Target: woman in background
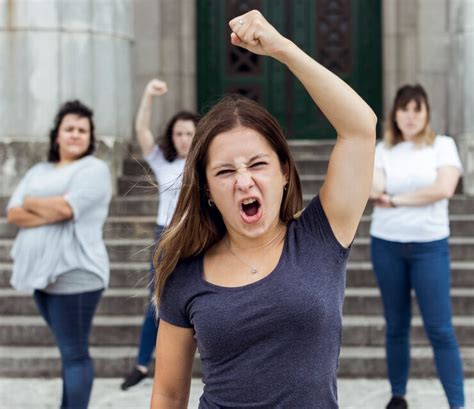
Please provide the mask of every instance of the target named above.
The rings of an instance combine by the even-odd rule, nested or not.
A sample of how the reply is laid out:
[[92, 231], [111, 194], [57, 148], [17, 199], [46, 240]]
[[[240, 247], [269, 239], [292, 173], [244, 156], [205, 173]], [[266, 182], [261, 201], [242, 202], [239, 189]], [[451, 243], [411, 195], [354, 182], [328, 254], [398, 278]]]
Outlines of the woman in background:
[[[154, 78], [146, 86], [136, 119], [135, 128], [138, 142], [144, 158], [153, 171], [159, 187], [159, 203], [157, 219], [155, 230], [155, 244], [159, 241], [161, 235], [173, 216], [181, 186], [181, 180], [185, 162], [195, 131], [198, 118], [196, 114], [186, 111], [181, 111], [175, 114], [167, 123], [164, 135], [157, 144], [151, 130], [151, 114], [153, 99], [157, 96], [163, 96], [167, 91], [167, 86], [165, 82]], [[148, 374], [148, 368], [154, 352], [159, 321], [155, 313], [155, 308], [149, 303], [145, 315], [141, 331], [137, 360], [135, 366], [125, 378], [121, 386], [122, 390], [126, 390], [142, 381]], [[153, 282], [154, 268], [152, 263], [150, 269], [150, 294], [154, 286]]]
[[93, 111], [79, 101], [69, 101], [62, 105], [56, 117], [54, 126], [50, 133], [50, 147], [47, 161], [33, 166], [22, 179], [13, 194], [7, 206], [8, 222], [20, 227], [11, 253], [14, 263], [11, 285], [21, 291], [33, 291], [38, 309], [52, 331], [61, 354], [63, 387], [61, 409], [86, 409], [90, 398], [94, 374], [93, 363], [89, 354], [89, 336], [94, 313], [109, 280], [109, 261], [103, 238], [103, 226], [107, 216], [112, 193], [110, 171], [104, 162], [92, 156], [95, 146]]
[[464, 404], [463, 372], [459, 349], [453, 327], [450, 294], [450, 269], [448, 200], [454, 193], [463, 168], [453, 138], [434, 134], [430, 127], [430, 112], [427, 94], [420, 85], [405, 85], [398, 90], [392, 108], [384, 141], [379, 143], [376, 149], [374, 178], [371, 196], [375, 205], [371, 227], [371, 254], [373, 266], [382, 297], [386, 324], [386, 347], [388, 374], [393, 395], [386, 409], [404, 409], [408, 407], [405, 397], [410, 363], [409, 339], [411, 315], [411, 290], [414, 289], [426, 332], [433, 348], [437, 371], [451, 408], [462, 408]]

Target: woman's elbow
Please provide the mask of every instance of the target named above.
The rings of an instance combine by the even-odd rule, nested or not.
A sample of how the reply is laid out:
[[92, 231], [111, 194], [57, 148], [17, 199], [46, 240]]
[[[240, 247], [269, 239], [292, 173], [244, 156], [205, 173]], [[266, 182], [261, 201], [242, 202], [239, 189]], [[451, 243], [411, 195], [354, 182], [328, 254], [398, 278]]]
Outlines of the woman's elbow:
[[443, 188], [442, 196], [443, 194], [443, 199], [450, 199], [454, 196], [456, 188], [456, 186], [452, 187], [448, 187], [444, 189]]

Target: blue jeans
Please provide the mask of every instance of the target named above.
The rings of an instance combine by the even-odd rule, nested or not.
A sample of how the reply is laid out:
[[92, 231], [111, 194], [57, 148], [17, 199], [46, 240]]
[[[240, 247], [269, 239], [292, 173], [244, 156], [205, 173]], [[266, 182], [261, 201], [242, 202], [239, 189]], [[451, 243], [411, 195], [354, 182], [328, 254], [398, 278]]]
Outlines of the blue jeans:
[[451, 407], [464, 405], [463, 372], [459, 349], [452, 323], [450, 291], [450, 259], [448, 239], [427, 242], [407, 243], [393, 242], [371, 237], [371, 254], [373, 266], [382, 297], [386, 326], [386, 348], [388, 373], [393, 395], [405, 395], [410, 363], [409, 340], [411, 313], [411, 289], [414, 290], [423, 321], [424, 327], [433, 349], [437, 372]]
[[94, 375], [93, 363], [89, 353], [89, 338], [93, 316], [102, 294], [102, 290], [73, 294], [49, 294], [39, 290], [34, 291], [34, 299], [41, 314], [52, 331], [60, 351], [62, 366], [63, 390], [61, 409], [86, 409], [90, 398]]
[[[147, 309], [145, 313], [144, 320], [142, 326], [139, 344], [139, 348], [137, 360], [137, 365], [148, 367], [152, 359], [156, 343], [157, 334], [159, 323], [159, 318], [157, 317], [155, 308], [151, 302], [151, 297], [154, 290], [154, 272], [153, 259], [151, 262], [149, 274], [149, 282], [150, 296]], [[164, 230], [164, 226], [156, 225], [155, 232], [155, 249]]]

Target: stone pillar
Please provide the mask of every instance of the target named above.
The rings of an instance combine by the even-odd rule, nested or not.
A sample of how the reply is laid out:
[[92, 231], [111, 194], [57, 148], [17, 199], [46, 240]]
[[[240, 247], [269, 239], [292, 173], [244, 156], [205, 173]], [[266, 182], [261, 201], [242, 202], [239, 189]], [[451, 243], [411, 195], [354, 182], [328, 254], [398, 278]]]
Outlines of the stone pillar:
[[1, 172], [0, 196], [6, 196], [10, 194], [20, 178], [33, 163], [45, 159], [49, 130], [59, 105], [68, 99], [80, 99], [95, 110], [96, 133], [99, 141], [99, 155], [108, 161], [115, 175], [119, 176], [121, 168], [121, 143], [131, 136], [132, 113], [132, 88], [131, 49], [133, 38], [133, 0], [9, 0], [2, 2], [0, 9], [0, 153]]
[[196, 110], [196, 58], [195, 54], [196, 46], [196, 19], [195, 0], [135, 0], [135, 26], [136, 40], [134, 52], [136, 67], [135, 96], [135, 104], [134, 109], [136, 110], [145, 86], [150, 79], [157, 77], [167, 82], [169, 91], [163, 98], [159, 98], [156, 102], [153, 119], [153, 129], [155, 134], [163, 131], [165, 123], [176, 111], [183, 109]]
[[396, 90], [402, 85], [408, 83], [421, 83], [427, 91], [430, 99], [432, 115], [432, 126], [438, 133], [448, 133], [448, 102], [446, 96], [448, 88], [447, 64], [449, 41], [449, 33], [447, 25], [448, 0], [400, 0], [396, 1], [384, 0], [383, 4], [384, 50], [384, 112], [386, 117], [391, 107]]
[[474, 3], [470, 0], [451, 0], [449, 8], [449, 24], [451, 38], [449, 79], [450, 83], [449, 94], [449, 126], [451, 133], [455, 136], [459, 146], [465, 171], [463, 181], [464, 192], [470, 195], [474, 195], [474, 95], [472, 91], [474, 82]]

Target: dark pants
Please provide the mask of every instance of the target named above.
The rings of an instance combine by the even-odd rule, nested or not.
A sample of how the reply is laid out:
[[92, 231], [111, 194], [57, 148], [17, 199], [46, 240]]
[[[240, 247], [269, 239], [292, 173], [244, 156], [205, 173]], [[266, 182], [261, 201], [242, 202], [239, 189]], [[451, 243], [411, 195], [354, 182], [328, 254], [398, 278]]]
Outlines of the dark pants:
[[411, 313], [411, 288], [415, 292], [418, 305], [423, 319], [424, 327], [433, 349], [437, 372], [451, 407], [464, 405], [463, 372], [459, 349], [452, 322], [450, 291], [450, 259], [448, 239], [417, 243], [403, 243], [387, 241], [372, 237], [371, 246], [372, 262], [382, 297], [386, 324], [386, 348], [388, 373], [393, 395], [405, 395], [410, 363], [409, 340]]
[[[137, 364], [141, 366], [148, 367], [152, 359], [155, 347], [159, 322], [159, 318], [157, 317], [155, 308], [151, 302], [151, 297], [154, 290], [154, 272], [153, 260], [152, 260], [149, 273], [149, 282], [150, 296], [147, 309], [145, 313], [144, 320], [141, 331], [137, 361]], [[156, 225], [155, 232], [155, 249], [164, 230], [164, 226]]]
[[60, 351], [62, 366], [63, 390], [61, 409], [86, 409], [90, 398], [94, 375], [93, 363], [89, 353], [89, 338], [93, 316], [102, 294], [102, 290], [73, 294], [49, 294], [36, 289], [34, 296], [35, 301], [40, 312], [52, 331]]

